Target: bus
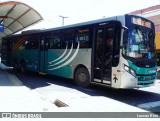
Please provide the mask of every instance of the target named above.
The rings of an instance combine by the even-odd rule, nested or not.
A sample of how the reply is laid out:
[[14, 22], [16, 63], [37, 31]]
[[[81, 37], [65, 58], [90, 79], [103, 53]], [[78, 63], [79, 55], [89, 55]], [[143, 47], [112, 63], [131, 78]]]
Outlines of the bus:
[[78, 86], [85, 87], [89, 86], [91, 84], [97, 84], [111, 87], [119, 89], [122, 88], [140, 88], [144, 87], [153, 86], [155, 81], [156, 75], [156, 63], [155, 40], [155, 30], [153, 22], [146, 18], [134, 15], [125, 14], [123, 15], [100, 19], [97, 20], [70, 25], [42, 30], [35, 30], [25, 31], [20, 34], [13, 35], [4, 37], [2, 40], [2, 63], [8, 66], [12, 66], [15, 70], [19, 70], [24, 73], [27, 70], [41, 73], [42, 74], [47, 74], [73, 79]]

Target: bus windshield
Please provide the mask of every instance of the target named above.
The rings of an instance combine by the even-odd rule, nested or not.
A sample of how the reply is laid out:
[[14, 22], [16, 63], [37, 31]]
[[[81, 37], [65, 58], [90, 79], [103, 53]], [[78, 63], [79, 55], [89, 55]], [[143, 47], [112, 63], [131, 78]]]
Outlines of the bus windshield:
[[145, 27], [137, 25], [133, 25], [135, 26], [129, 27], [128, 32], [128, 39], [123, 49], [123, 54], [128, 57], [137, 59], [141, 58], [142, 59], [150, 59], [155, 58], [155, 52], [154, 35], [154, 31], [150, 28]]

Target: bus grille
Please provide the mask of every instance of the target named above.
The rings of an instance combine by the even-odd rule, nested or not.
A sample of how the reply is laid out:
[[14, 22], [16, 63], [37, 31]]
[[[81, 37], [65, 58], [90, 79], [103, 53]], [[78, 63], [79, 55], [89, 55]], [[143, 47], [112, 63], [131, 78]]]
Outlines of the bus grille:
[[148, 85], [153, 84], [155, 79], [155, 75], [150, 75], [152, 76], [142, 76], [138, 77], [138, 85]]
[[[143, 61], [143, 63], [139, 62], [136, 62], [135, 65], [139, 67], [147, 68], [151, 68], [156, 66], [156, 62], [150, 61]], [[147, 65], [149, 66], [146, 66]]]

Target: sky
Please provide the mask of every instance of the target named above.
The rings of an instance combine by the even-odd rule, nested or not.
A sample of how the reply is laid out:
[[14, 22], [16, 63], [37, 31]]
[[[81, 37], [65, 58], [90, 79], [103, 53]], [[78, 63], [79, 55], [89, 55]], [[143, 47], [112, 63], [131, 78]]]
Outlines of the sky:
[[[69, 18], [64, 19], [64, 24], [67, 25], [83, 22], [98, 19], [100, 19], [104, 17], [108, 17], [112, 16], [125, 14], [133, 11], [145, 8], [156, 5], [160, 5], [160, 0], [14, 0], [17, 1], [22, 2], [29, 5], [40, 13], [44, 19], [43, 21], [33, 26], [28, 28], [29, 29], [39, 29], [52, 28], [60, 26], [62, 26], [62, 18], [58, 16], [60, 16], [61, 15]], [[0, 0], [2, 2], [7, 1], [9, 0]]]

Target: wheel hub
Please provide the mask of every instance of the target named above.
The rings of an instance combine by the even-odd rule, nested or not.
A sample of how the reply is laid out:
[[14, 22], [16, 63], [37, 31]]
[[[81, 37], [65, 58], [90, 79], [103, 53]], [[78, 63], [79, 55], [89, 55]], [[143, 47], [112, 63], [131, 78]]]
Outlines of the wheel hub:
[[86, 77], [85, 73], [80, 73], [78, 78], [80, 82], [85, 82], [86, 81]]

